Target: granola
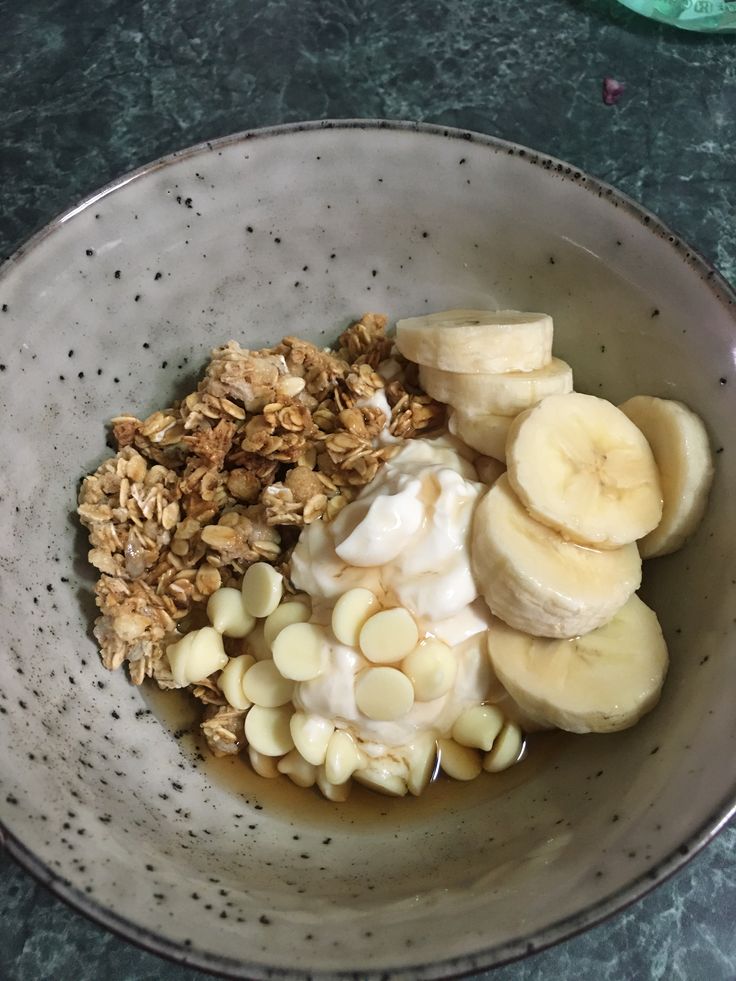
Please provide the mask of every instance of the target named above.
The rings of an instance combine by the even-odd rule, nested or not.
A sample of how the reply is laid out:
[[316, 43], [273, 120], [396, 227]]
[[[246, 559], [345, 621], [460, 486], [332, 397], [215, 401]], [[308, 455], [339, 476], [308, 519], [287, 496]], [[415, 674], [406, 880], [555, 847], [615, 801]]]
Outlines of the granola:
[[205, 709], [201, 728], [210, 750], [214, 756], [219, 757], [239, 754], [244, 747], [244, 721], [246, 712], [236, 710], [227, 705], [217, 705], [209, 703]]
[[[382, 314], [368, 313], [341, 333], [334, 351], [289, 335], [273, 348], [252, 352], [233, 340], [214, 350], [198, 388], [179, 401], [142, 419], [127, 413], [111, 420], [117, 452], [83, 480], [78, 501], [78, 517], [90, 534], [89, 560], [100, 573], [95, 595], [100, 614], [94, 628], [104, 666], [113, 671], [126, 662], [132, 683], [151, 677], [163, 688], [176, 687], [164, 652], [180, 635], [178, 628], [200, 615], [209, 597], [222, 586], [240, 586], [245, 570], [256, 561], [268, 561], [288, 578], [290, 555], [300, 528], [317, 521], [331, 521], [393, 454], [402, 440], [436, 431], [444, 425], [444, 407], [420, 391], [411, 367], [394, 349]], [[202, 731], [216, 755], [238, 752], [242, 746], [242, 715], [227, 706], [214, 676], [190, 688], [206, 708]]]

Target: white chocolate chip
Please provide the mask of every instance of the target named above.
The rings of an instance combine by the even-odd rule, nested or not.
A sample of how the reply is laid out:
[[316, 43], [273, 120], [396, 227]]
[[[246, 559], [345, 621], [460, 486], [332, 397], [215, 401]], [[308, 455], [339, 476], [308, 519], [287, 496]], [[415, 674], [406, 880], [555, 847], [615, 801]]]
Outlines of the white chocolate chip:
[[166, 654], [174, 681], [180, 687], [184, 687], [190, 684], [187, 672], [187, 667], [195, 634], [195, 630], [183, 636], [178, 642], [168, 645], [166, 649]]
[[277, 765], [279, 761], [276, 757], [264, 755], [256, 750], [251, 746], [248, 746], [248, 753], [251, 765], [254, 771], [260, 776], [267, 779], [278, 778], [279, 772]]
[[413, 688], [408, 678], [397, 669], [390, 667], [371, 667], [363, 670], [357, 675], [355, 683], [355, 698], [357, 707], [367, 717], [376, 721], [394, 721], [408, 713], [414, 702]]
[[267, 708], [277, 708], [291, 702], [294, 686], [292, 681], [283, 677], [272, 660], [258, 661], [250, 667], [243, 678], [242, 687], [245, 696], [256, 706]]
[[491, 749], [504, 724], [504, 716], [497, 707], [490, 705], [477, 705], [464, 710], [456, 720], [452, 729], [452, 738], [461, 745], [487, 751]]
[[515, 723], [509, 721], [505, 725], [496, 739], [491, 750], [484, 756], [483, 767], [487, 772], [499, 772], [519, 762], [522, 757], [524, 742], [520, 729]]
[[349, 733], [343, 730], [336, 730], [332, 736], [328, 745], [325, 762], [325, 772], [327, 780], [334, 784], [341, 784], [349, 779], [362, 762], [361, 754]]
[[272, 647], [274, 661], [282, 675], [295, 681], [309, 681], [319, 676], [326, 668], [328, 654], [325, 631], [321, 626], [311, 623], [298, 622], [289, 625], [279, 632], [274, 641]]
[[369, 617], [379, 611], [380, 605], [374, 593], [367, 589], [359, 587], [347, 591], [338, 599], [333, 609], [331, 622], [333, 632], [338, 641], [352, 647], [357, 647], [361, 629]]
[[202, 680], [208, 677], [216, 670], [221, 669], [227, 662], [222, 637], [213, 627], [204, 627], [196, 631], [192, 646], [192, 658], [190, 668], [190, 677], [194, 680]]
[[437, 767], [437, 741], [434, 733], [430, 732], [418, 733], [410, 746], [407, 761], [409, 769], [407, 784], [409, 792], [415, 796], [419, 796], [426, 788], [434, 775]]
[[244, 675], [254, 663], [254, 659], [251, 655], [245, 654], [230, 659], [223, 669], [218, 679], [218, 685], [229, 704], [238, 711], [245, 711], [253, 704], [245, 695], [243, 688]]
[[408, 610], [399, 607], [376, 613], [366, 621], [360, 631], [359, 639], [360, 649], [367, 659], [378, 664], [392, 663], [403, 660], [416, 646], [419, 638], [417, 625]]
[[247, 647], [248, 653], [252, 654], [257, 661], [267, 660], [271, 658], [271, 653], [270, 646], [266, 643], [264, 634], [265, 626], [265, 621], [259, 621], [256, 625], [247, 638]]
[[450, 739], [439, 739], [438, 743], [440, 766], [445, 773], [454, 779], [466, 781], [474, 779], [481, 773], [481, 757], [476, 750], [463, 746]]
[[222, 668], [227, 664], [228, 658], [225, 652], [221, 635], [211, 627], [204, 627], [185, 636], [183, 640], [167, 648], [167, 655], [174, 680], [181, 685], [192, 684], [203, 680], [217, 670]]
[[311, 614], [310, 608], [306, 603], [297, 601], [282, 602], [267, 618], [263, 626], [264, 638], [270, 650], [277, 635], [287, 626], [293, 623], [307, 622]]
[[315, 784], [317, 777], [317, 768], [303, 758], [296, 748], [280, 759], [277, 765], [279, 772], [286, 775], [298, 786], [305, 788], [311, 787]]
[[267, 563], [263, 562], [256, 562], [248, 568], [243, 579], [242, 590], [243, 599], [246, 611], [255, 617], [263, 618], [269, 616], [279, 605], [283, 592], [283, 576]]
[[412, 682], [416, 700], [425, 702], [438, 698], [446, 694], [453, 686], [457, 672], [457, 662], [451, 648], [442, 642], [433, 638], [426, 638], [403, 660], [402, 669]]
[[342, 784], [333, 784], [327, 780], [324, 766], [317, 767], [317, 785], [324, 796], [329, 800], [335, 802], [344, 802], [349, 796], [352, 782], [349, 780]]
[[295, 746], [302, 756], [311, 764], [318, 766], [324, 763], [330, 739], [336, 728], [331, 720], [315, 715], [310, 715], [298, 711], [291, 717], [290, 730]]
[[407, 795], [407, 782], [401, 777], [378, 765], [370, 765], [355, 772], [354, 777], [356, 781], [373, 790], [388, 796], [400, 797]]
[[290, 704], [275, 708], [270, 708], [254, 705], [249, 711], [245, 718], [245, 735], [249, 744], [254, 750], [267, 756], [283, 756], [294, 747], [290, 732], [289, 723], [293, 710]]
[[230, 587], [222, 587], [214, 592], [209, 598], [207, 605], [207, 614], [214, 629], [228, 637], [243, 638], [255, 627], [255, 618], [245, 610], [241, 591]]

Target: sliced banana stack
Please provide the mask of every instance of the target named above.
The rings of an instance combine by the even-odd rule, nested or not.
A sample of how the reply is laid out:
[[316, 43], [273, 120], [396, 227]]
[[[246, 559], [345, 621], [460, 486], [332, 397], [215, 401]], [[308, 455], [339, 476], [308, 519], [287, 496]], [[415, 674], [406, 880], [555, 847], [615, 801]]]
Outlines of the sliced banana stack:
[[667, 649], [656, 614], [636, 596], [632, 596], [608, 623], [583, 636], [562, 640], [539, 638], [520, 632], [497, 620], [490, 627], [488, 636], [489, 656], [498, 678], [521, 709], [543, 726], [552, 726], [575, 733], [612, 732], [632, 726], [658, 702], [668, 665]]
[[[418, 363], [420, 383], [430, 396], [450, 406], [448, 430], [481, 455], [478, 474], [491, 487], [475, 508], [470, 557], [476, 582], [495, 618], [489, 633], [489, 658], [500, 682], [525, 715], [543, 727], [554, 726], [574, 732], [608, 732], [631, 726], [658, 701], [668, 664], [667, 648], [656, 616], [635, 594], [641, 582], [641, 559], [673, 552], [694, 532], [705, 510], [715, 467], [703, 421], [679, 402], [637, 395], [618, 408], [603, 399], [574, 392], [571, 366], [552, 356], [552, 320], [543, 314], [508, 311], [452, 310], [397, 323], [397, 347], [404, 356]], [[443, 765], [452, 767], [457, 762], [450, 753]]]
[[706, 430], [700, 418], [681, 402], [646, 396], [636, 396], [621, 405], [620, 409], [642, 432], [651, 447], [659, 473], [663, 498], [663, 508], [661, 522], [639, 542], [639, 550], [644, 559], [668, 554], [680, 548], [698, 526], [704, 514], [714, 473], [713, 459]]
[[420, 383], [430, 396], [452, 407], [449, 430], [478, 452], [504, 462], [506, 438], [513, 417], [548, 395], [572, 391], [572, 370], [564, 361], [552, 357], [553, 321], [548, 314], [504, 310], [496, 311], [460, 309], [397, 321], [396, 344], [402, 354], [419, 365]]

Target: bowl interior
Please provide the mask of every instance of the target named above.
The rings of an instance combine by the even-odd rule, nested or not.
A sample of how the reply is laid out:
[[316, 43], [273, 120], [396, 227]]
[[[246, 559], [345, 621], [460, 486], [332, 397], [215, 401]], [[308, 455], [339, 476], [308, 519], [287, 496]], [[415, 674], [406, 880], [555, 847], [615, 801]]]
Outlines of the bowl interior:
[[[7, 638], [0, 673], [0, 818], [35, 871], [102, 921], [176, 956], [238, 975], [265, 976], [270, 967], [289, 972], [417, 970], [422, 978], [489, 965], [585, 924], [661, 875], [723, 820], [736, 792], [734, 613], [736, 529], [727, 490], [734, 485], [734, 309], [725, 289], [677, 242], [626, 202], [570, 169], [481, 138], [428, 128], [345, 126], [300, 128], [231, 139], [175, 157], [107, 190], [65, 216], [0, 273], [2, 353], [2, 609]], [[540, 737], [520, 768], [468, 784], [436, 785], [422, 800], [389, 800], [358, 792], [347, 805], [334, 805], [279, 781], [264, 781], [236, 761], [214, 762], [201, 753], [194, 709], [179, 697], [131, 687], [122, 673], [105, 673], [89, 631], [95, 611], [84, 537], [73, 516], [79, 479], [107, 455], [104, 422], [119, 412], [146, 413], [191, 389], [211, 347], [232, 338], [254, 347], [294, 333], [327, 345], [351, 319], [370, 309], [398, 317], [454, 306], [495, 306], [549, 311], [556, 320], [555, 352], [573, 363], [577, 389], [619, 401], [638, 393], [680, 398], [703, 416], [719, 455], [710, 508], [696, 539], [677, 555], [645, 564], [644, 596], [660, 615], [672, 659], [661, 705], [632, 730], [614, 736]]]

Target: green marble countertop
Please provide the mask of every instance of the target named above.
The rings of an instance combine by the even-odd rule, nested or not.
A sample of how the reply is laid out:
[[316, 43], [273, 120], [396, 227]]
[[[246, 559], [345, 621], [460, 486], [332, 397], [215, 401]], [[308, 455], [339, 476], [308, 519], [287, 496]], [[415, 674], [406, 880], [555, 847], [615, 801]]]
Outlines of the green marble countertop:
[[[181, 0], [0, 0], [0, 187], [0, 254], [7, 254], [56, 213], [118, 174], [169, 151], [245, 128], [313, 118], [362, 116], [426, 120], [494, 134], [561, 157], [622, 189], [653, 210], [736, 284], [736, 40], [731, 36], [698, 36], [651, 23], [605, 0], [548, 0], [543, 4], [482, 0]], [[736, 823], [732, 825], [673, 879], [608, 922], [553, 949], [483, 976], [499, 981], [551, 979], [729, 981], [736, 976]], [[166, 963], [110, 935], [61, 904], [0, 851], [0, 977], [9, 981], [144, 981], [194, 981], [204, 974]], [[606, 74], [627, 83], [618, 105], [603, 105], [600, 83]]]

